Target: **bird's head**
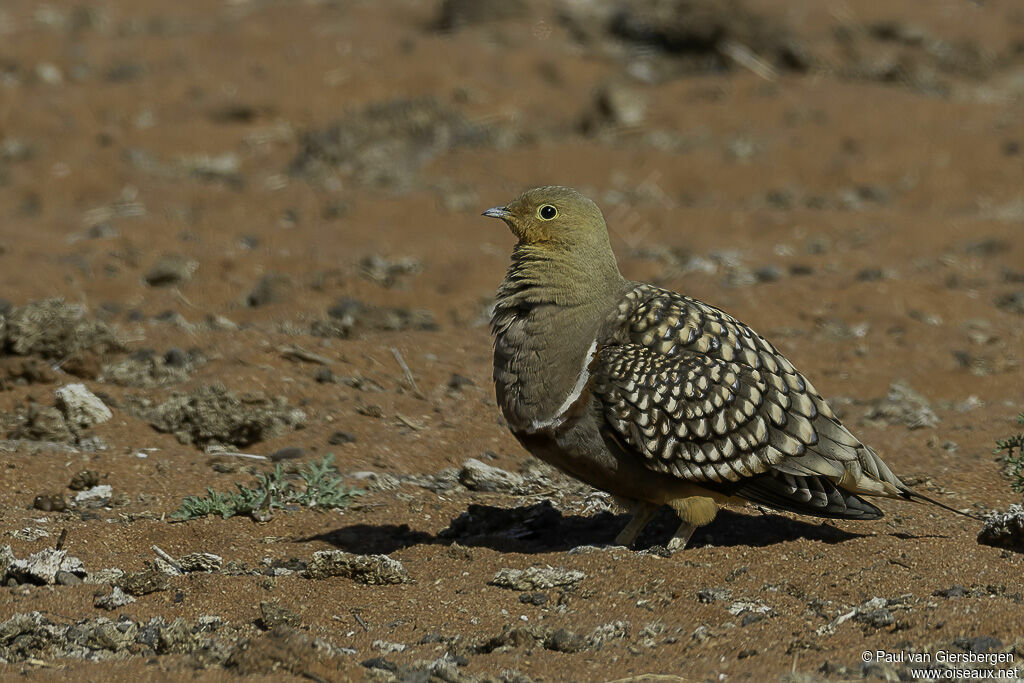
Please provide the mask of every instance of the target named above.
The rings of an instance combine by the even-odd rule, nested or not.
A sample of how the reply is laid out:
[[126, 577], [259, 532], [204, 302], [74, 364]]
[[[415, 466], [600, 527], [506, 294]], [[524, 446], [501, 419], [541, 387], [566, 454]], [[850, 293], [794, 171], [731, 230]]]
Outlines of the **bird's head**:
[[596, 243], [607, 244], [608, 238], [606, 225], [602, 213], [595, 203], [572, 188], [557, 186], [546, 186], [528, 190], [505, 206], [488, 209], [482, 215], [503, 220], [522, 244], [572, 249]]

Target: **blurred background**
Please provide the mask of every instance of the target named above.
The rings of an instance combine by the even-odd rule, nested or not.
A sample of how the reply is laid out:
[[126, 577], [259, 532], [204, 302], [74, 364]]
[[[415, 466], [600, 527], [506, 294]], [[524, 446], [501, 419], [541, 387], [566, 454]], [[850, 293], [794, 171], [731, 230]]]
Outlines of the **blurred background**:
[[[60, 521], [87, 568], [137, 568], [156, 542], [173, 554], [213, 549], [242, 572], [175, 584], [132, 607], [137, 619], [215, 614], [236, 624], [273, 623], [257, 602], [272, 589], [314, 633], [352, 649], [338, 656], [358, 672], [375, 652], [407, 664], [458, 637], [474, 671], [574, 678], [586, 661], [590, 678], [696, 666], [702, 675], [796, 671], [795, 652], [810, 651], [800, 665], [833, 673], [824, 657], [857, 667], [866, 637], [874, 648], [979, 635], [1017, 639], [1020, 595], [996, 590], [1016, 556], [974, 543], [978, 524], [886, 501], [886, 520], [869, 528], [734, 514], [700, 532], [685, 564], [639, 553], [566, 555], [574, 544], [607, 544], [621, 524], [608, 500], [537, 465], [505, 430], [493, 400], [488, 316], [514, 240], [501, 223], [478, 215], [536, 185], [570, 184], [593, 198], [605, 211], [622, 272], [721, 306], [772, 340], [814, 383], [848, 425], [913, 486], [958, 508], [983, 512], [1021, 500], [991, 448], [1015, 430], [1024, 395], [1024, 6], [1019, 0], [372, 0], [101, 0], [90, 2], [3, 0], [0, 4], [0, 486], [0, 520], [10, 530]], [[249, 480], [259, 462], [221, 454], [226, 447], [296, 466], [332, 452], [344, 479], [367, 493], [343, 514], [283, 513], [262, 526], [247, 518], [166, 524], [183, 497]], [[395, 553], [419, 583], [399, 589], [282, 578], [322, 548]], [[538, 555], [588, 573], [585, 591], [523, 596], [487, 584], [499, 568], [534, 565]], [[93, 616], [93, 586], [45, 592], [18, 586], [0, 621], [17, 609]], [[559, 636], [532, 655], [494, 638], [529, 619], [590, 634], [588, 653], [570, 657], [583, 640]], [[96, 425], [76, 423], [53, 390], [83, 380], [102, 401]], [[469, 458], [480, 458], [524, 484], [503, 493], [462, 484]], [[18, 558], [53, 544], [45, 529], [13, 537]], [[774, 605], [742, 617], [724, 609], [729, 592]], [[63, 497], [108, 485], [102, 501], [69, 507]], [[976, 601], [938, 614], [931, 612], [938, 595]], [[1, 650], [15, 662], [51, 654]], [[888, 604], [875, 629], [852, 613], [878, 614]], [[362, 618], [337, 606], [364, 605]]]

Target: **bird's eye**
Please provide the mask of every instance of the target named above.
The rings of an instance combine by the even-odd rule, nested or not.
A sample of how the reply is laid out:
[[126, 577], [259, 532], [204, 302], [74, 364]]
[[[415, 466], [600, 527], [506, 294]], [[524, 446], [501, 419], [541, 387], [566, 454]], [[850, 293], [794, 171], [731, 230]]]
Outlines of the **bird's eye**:
[[544, 220], [551, 220], [557, 215], [557, 211], [554, 206], [546, 205], [541, 207], [539, 211], [539, 216]]

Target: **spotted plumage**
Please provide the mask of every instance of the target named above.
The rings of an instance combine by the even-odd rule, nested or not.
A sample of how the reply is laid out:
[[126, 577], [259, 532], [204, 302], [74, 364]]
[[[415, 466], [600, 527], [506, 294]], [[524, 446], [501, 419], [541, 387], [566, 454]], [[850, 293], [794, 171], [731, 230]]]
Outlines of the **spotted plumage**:
[[723, 311], [684, 295], [622, 278], [612, 254], [603, 218], [594, 203], [569, 188], [549, 187], [529, 191], [508, 205], [484, 213], [504, 220], [519, 238], [507, 276], [499, 289], [491, 325], [495, 338], [494, 377], [499, 404], [512, 431], [532, 453], [586, 482], [610, 492], [634, 510], [635, 517], [617, 539], [629, 544], [660, 504], [670, 504], [683, 520], [673, 544], [683, 546], [696, 526], [710, 522], [719, 504], [749, 500], [774, 508], [825, 517], [875, 519], [883, 513], [860, 496], [929, 500], [910, 490], [873, 451], [842, 425], [821, 395], [770, 342]]

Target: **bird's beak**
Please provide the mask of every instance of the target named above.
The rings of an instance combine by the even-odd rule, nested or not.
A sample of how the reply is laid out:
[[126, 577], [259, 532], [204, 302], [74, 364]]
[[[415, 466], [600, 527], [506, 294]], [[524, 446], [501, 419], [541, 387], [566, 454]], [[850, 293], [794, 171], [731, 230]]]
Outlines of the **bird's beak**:
[[504, 207], [495, 207], [486, 210], [482, 214], [483, 216], [505, 220], [509, 218], [512, 214]]

